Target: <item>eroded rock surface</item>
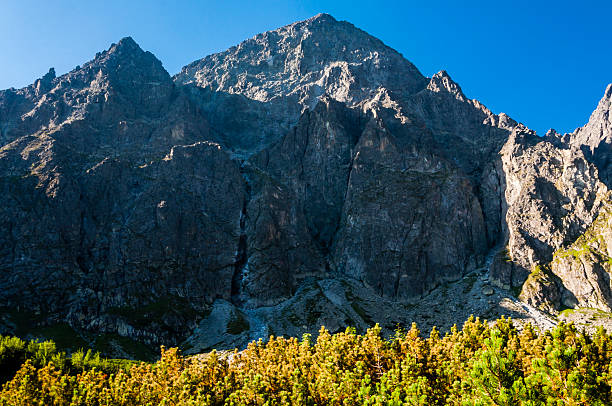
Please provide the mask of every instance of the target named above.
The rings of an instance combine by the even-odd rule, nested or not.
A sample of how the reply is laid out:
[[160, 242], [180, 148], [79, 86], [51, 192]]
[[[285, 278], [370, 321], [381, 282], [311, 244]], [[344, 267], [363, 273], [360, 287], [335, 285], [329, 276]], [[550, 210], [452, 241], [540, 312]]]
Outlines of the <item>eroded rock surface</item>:
[[569, 139], [569, 144], [574, 148], [581, 149], [587, 158], [596, 165], [599, 171], [601, 180], [610, 188], [612, 184], [612, 116], [611, 112], [612, 106], [612, 84], [608, 85], [604, 94], [597, 107], [591, 116], [588, 123], [571, 134], [564, 137]]
[[597, 218], [586, 231], [569, 246], [555, 252], [552, 262], [541, 266], [531, 273], [527, 282], [523, 288], [521, 294], [522, 299], [550, 312], [555, 313], [565, 308], [569, 309], [578, 308], [598, 309], [608, 313], [612, 311], [612, 285], [610, 276], [612, 272], [612, 219], [611, 211], [612, 207], [608, 200], [605, 206], [600, 212]]
[[558, 148], [553, 143], [539, 137], [527, 130], [515, 130], [501, 151], [505, 183], [505, 197], [503, 201], [503, 210], [505, 214], [505, 225], [508, 238], [505, 258], [501, 258], [495, 263], [492, 277], [499, 284], [507, 288], [520, 287], [535, 266], [551, 261], [553, 252], [561, 247], [566, 246], [576, 239], [597, 216], [601, 208], [606, 207], [607, 203], [605, 199], [607, 188], [599, 181], [597, 169], [587, 161], [580, 150]]

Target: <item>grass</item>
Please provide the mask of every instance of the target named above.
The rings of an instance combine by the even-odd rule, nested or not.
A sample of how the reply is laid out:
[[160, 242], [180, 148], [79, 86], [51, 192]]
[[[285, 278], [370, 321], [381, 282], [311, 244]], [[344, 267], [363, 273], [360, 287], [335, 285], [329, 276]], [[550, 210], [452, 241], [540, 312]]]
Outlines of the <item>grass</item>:
[[580, 308], [570, 309], [565, 309], [561, 312], [564, 314], [584, 313], [585, 314], [593, 313], [599, 317], [612, 317], [612, 313], [596, 308], [588, 307], [578, 307]]
[[116, 347], [119, 347], [124, 352], [137, 360], [150, 361], [155, 359], [159, 354], [157, 352], [145, 345], [137, 342], [127, 337], [124, 337], [114, 333], [112, 334], [102, 334], [97, 337], [94, 344], [94, 348], [99, 351], [104, 355], [116, 354]]
[[372, 326], [375, 324], [373, 320], [366, 312], [361, 306], [359, 302], [355, 300], [351, 302], [351, 306], [355, 312], [359, 315], [364, 322], [370, 326]]
[[292, 325], [297, 326], [301, 326], [302, 324], [300, 319], [290, 306], [288, 306], [282, 310], [282, 313], [283, 319], [289, 321]]
[[174, 313], [186, 319], [193, 319], [197, 318], [198, 314], [190, 305], [186, 299], [176, 296], [167, 296], [143, 306], [135, 308], [125, 306], [119, 307], [112, 307], [108, 309], [108, 313], [124, 318], [126, 320], [135, 327], [144, 327], [150, 325], [152, 322], [159, 321], [168, 313]]
[[54, 340], [59, 350], [70, 351], [77, 350], [81, 348], [87, 348], [88, 344], [84, 336], [75, 330], [66, 323], [58, 323], [45, 326], [41, 326], [49, 316], [43, 312], [34, 312], [26, 310], [17, 311], [15, 308], [0, 308], [0, 313], [7, 314], [10, 321], [15, 327], [13, 333], [19, 337], [30, 337], [47, 340]]
[[609, 229], [608, 224], [609, 218], [611, 214], [608, 208], [604, 208], [598, 216], [583, 234], [576, 239], [574, 243], [567, 248], [556, 251], [553, 256], [553, 262], [559, 259], [571, 257], [578, 260], [588, 255], [595, 255], [609, 266], [612, 266], [612, 258], [607, 255], [606, 243], [602, 233]]
[[53, 325], [34, 329], [30, 332], [33, 337], [53, 340], [59, 349], [64, 350], [76, 350], [88, 347], [88, 343], [84, 340], [82, 336], [66, 323], [61, 323]]
[[566, 317], [575, 313], [576, 311], [576, 309], [568, 308], [559, 312], [559, 318], [564, 317]]
[[43, 313], [36, 314], [35, 312], [27, 310], [17, 310], [11, 307], [0, 307], [0, 312], [8, 315], [9, 320], [15, 325], [15, 330], [14, 332], [16, 336], [24, 336], [31, 332], [35, 328], [46, 319], [46, 315]]
[[307, 310], [306, 320], [308, 325], [313, 325], [318, 322], [319, 318], [324, 314], [319, 310], [315, 310], [319, 302], [324, 299], [322, 292], [319, 290], [315, 297], [311, 297], [306, 301], [305, 306]]
[[506, 262], [512, 262], [512, 259], [510, 255], [509, 247], [507, 245], [500, 253], [501, 259]]
[[243, 313], [238, 310], [232, 312], [231, 316], [227, 323], [226, 328], [227, 333], [234, 335], [238, 335], [250, 329], [250, 324], [246, 318]]

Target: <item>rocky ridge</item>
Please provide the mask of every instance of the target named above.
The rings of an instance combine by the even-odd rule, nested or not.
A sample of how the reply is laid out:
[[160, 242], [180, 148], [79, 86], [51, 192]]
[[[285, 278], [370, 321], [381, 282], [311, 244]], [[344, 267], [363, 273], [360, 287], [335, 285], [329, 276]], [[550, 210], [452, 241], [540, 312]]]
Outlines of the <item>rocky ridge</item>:
[[[317, 331], [322, 323], [334, 331], [352, 325], [362, 328], [380, 320], [386, 332], [417, 319], [426, 329], [437, 323], [447, 328], [473, 314], [491, 318], [504, 314], [549, 327], [560, 306], [610, 308], [608, 254], [601, 241], [583, 265], [553, 262], [593, 229], [601, 230], [609, 204], [607, 192], [610, 137], [610, 88], [587, 125], [572, 134], [539, 136], [504, 114], [496, 115], [476, 100], [469, 99], [444, 70], [427, 79], [400, 54], [351, 24], [323, 14], [256, 36], [224, 52], [193, 62], [172, 78], [156, 58], [127, 37], [79, 68], [57, 78], [53, 70], [27, 88], [0, 92], [0, 230], [0, 331], [43, 336], [58, 326], [111, 352], [127, 353], [136, 342], [151, 345], [181, 343], [193, 353], [213, 347], [229, 347], [272, 334], [298, 335]], [[545, 268], [549, 278], [535, 278], [533, 273]]]

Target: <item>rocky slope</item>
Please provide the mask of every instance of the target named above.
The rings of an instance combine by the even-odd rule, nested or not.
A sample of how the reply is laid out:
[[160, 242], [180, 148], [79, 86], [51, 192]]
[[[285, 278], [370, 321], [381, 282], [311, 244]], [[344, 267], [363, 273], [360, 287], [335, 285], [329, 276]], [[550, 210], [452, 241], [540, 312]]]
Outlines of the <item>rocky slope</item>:
[[555, 252], [553, 259], [550, 263], [536, 267], [523, 286], [520, 298], [551, 313], [556, 313], [563, 309], [573, 309], [578, 308], [597, 309], [607, 312], [612, 312], [612, 284], [609, 277], [612, 272], [612, 217], [610, 211], [612, 207], [608, 201], [606, 207], [601, 210], [597, 218], [586, 231], [573, 243], [568, 247]]
[[506, 288], [520, 288], [526, 277], [535, 266], [551, 261], [553, 252], [575, 240], [595, 218], [601, 209], [607, 206], [606, 196], [607, 188], [598, 179], [597, 169], [587, 161], [580, 150], [561, 148], [529, 131], [514, 131], [501, 151], [503, 175], [505, 182], [505, 196], [502, 209], [505, 213], [505, 224], [507, 236], [507, 247], [504, 253], [504, 258], [499, 257], [493, 267], [492, 276], [497, 284]]
[[[57, 78], [53, 70], [27, 88], [0, 92], [0, 331], [43, 336], [60, 327], [112, 353], [133, 355], [134, 341], [151, 345], [184, 343], [193, 351], [237, 345], [270, 334], [316, 332], [322, 323], [333, 330], [380, 321], [386, 330], [415, 321], [449, 327], [473, 313], [491, 318], [505, 313], [546, 327], [555, 322], [536, 308], [555, 313], [562, 288], [523, 288], [524, 305], [514, 297], [533, 270], [552, 262], [554, 253], [568, 248], [607, 210], [610, 86], [588, 125], [567, 136], [552, 133], [542, 138], [504, 114], [495, 115], [476, 100], [470, 100], [444, 70], [427, 79], [399, 53], [350, 24], [324, 14], [256, 36], [224, 52], [196, 61], [171, 78], [156, 58], [127, 37], [79, 68]], [[604, 285], [606, 272], [594, 271], [578, 278], [575, 266], [567, 263], [558, 276], [578, 300], [562, 303], [608, 309], [612, 304]], [[582, 299], [581, 286], [588, 282], [600, 286], [597, 301]]]
[[[539, 171], [555, 169], [548, 177], [554, 184], [553, 195], [541, 201], [559, 205], [554, 211], [563, 213], [562, 222], [550, 227], [550, 231], [537, 241], [547, 241], [546, 251], [535, 256], [536, 260], [524, 264], [531, 272], [521, 291], [520, 299], [555, 315], [562, 309], [583, 308], [608, 312], [612, 310], [609, 254], [608, 247], [610, 243], [610, 194], [604, 184], [608, 182], [608, 152], [612, 131], [609, 120], [611, 91], [612, 86], [608, 86], [602, 98], [587, 124], [573, 133], [561, 136], [553, 132], [548, 133], [546, 142], [548, 148], [558, 152], [545, 154], [546, 163], [540, 157]], [[534, 258], [535, 251], [530, 251], [524, 258]], [[530, 219], [538, 218], [531, 214]], [[557, 163], [556, 168], [550, 163]], [[527, 247], [529, 244], [518, 244]]]
[[566, 142], [574, 149], [581, 149], [587, 158], [596, 165], [599, 171], [601, 180], [610, 188], [612, 180], [612, 115], [610, 112], [612, 108], [612, 84], [607, 86], [605, 92], [596, 109], [591, 116], [589, 121], [584, 127], [578, 128], [575, 132], [564, 137]]
[[[202, 299], [217, 296], [229, 298], [240, 229], [240, 218], [244, 197], [244, 187], [238, 166], [218, 144], [208, 141], [209, 127], [152, 54], [144, 52], [128, 37], [82, 67], [58, 78], [44, 78], [26, 89], [3, 91], [3, 138], [6, 142], [0, 150], [0, 188], [3, 192], [0, 213], [0, 280], [2, 304], [5, 309], [18, 309], [23, 318], [31, 318], [31, 314], [41, 314], [46, 322], [66, 321], [74, 328], [112, 333], [151, 340], [172, 339], [193, 321], [193, 314], [206, 304]], [[137, 323], [127, 323], [120, 316], [148, 307], [156, 311], [143, 313]]]

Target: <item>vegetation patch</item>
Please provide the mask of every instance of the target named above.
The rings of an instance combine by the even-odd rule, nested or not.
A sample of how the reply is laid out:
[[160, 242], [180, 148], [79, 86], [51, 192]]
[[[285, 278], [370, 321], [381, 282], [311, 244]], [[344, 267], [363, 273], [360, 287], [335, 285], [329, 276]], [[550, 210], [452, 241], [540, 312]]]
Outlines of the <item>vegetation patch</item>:
[[70, 326], [66, 323], [61, 323], [45, 327], [36, 328], [31, 331], [31, 335], [45, 339], [49, 339], [54, 341], [59, 349], [68, 350], [76, 350], [86, 348], [88, 347], [87, 342]]
[[241, 311], [237, 310], [232, 312], [230, 319], [228, 321], [226, 328], [227, 333], [234, 335], [238, 335], [250, 329], [250, 325], [247, 319]]
[[184, 357], [175, 349], [161, 349], [161, 359], [154, 363], [125, 362], [119, 366], [91, 352], [80, 352], [70, 357], [56, 351], [53, 342], [29, 343], [11, 337], [0, 337], [0, 371], [7, 381], [0, 391], [0, 405], [130, 405], [281, 405], [515, 405], [519, 406], [572, 405], [612, 405], [611, 356], [612, 336], [600, 328], [592, 337], [570, 324], [562, 323], [551, 331], [541, 333], [529, 325], [518, 331], [510, 320], [502, 318], [493, 324], [470, 318], [459, 331], [456, 327], [443, 337], [437, 330], [422, 334], [414, 324], [409, 331], [400, 329], [389, 339], [384, 338], [378, 325], [359, 335], [353, 327], [334, 335], [322, 327], [315, 341], [307, 333], [302, 339], [277, 337], [250, 343], [244, 351], [227, 353], [212, 351], [204, 356]]
[[610, 208], [612, 203], [608, 202], [608, 206], [606, 206], [591, 225], [570, 247], [556, 251], [553, 256], [553, 262], [563, 258], [573, 257], [576, 261], [589, 255], [595, 255], [597, 259], [605, 263], [610, 266], [612, 265], [612, 258], [607, 255], [607, 246], [603, 235], [604, 231], [609, 230]]
[[47, 319], [47, 314], [43, 312], [36, 312], [29, 310], [18, 310], [13, 307], [0, 307], [0, 312], [8, 316], [9, 321], [14, 325], [14, 334], [17, 336], [25, 336], [35, 329]]
[[292, 325], [296, 326], [300, 326], [303, 324], [300, 318], [291, 306], [284, 307], [281, 313], [282, 315], [282, 319], [285, 320], [289, 321]]
[[500, 252], [500, 256], [503, 261], [507, 262], [511, 262], [513, 261], [510, 254], [509, 247], [507, 246], [502, 250]]
[[372, 326], [374, 325], [373, 319], [370, 316], [361, 306], [359, 301], [355, 300], [351, 301], [351, 306], [353, 309], [367, 325]]
[[146, 305], [135, 308], [126, 306], [120, 307], [112, 307], [108, 309], [108, 313], [116, 315], [123, 318], [135, 327], [141, 328], [150, 325], [153, 321], [158, 323], [168, 314], [174, 314], [185, 319], [194, 319], [198, 317], [198, 313], [193, 308], [187, 299], [180, 297], [171, 295], [159, 299]]
[[136, 360], [144, 360], [149, 361], [156, 358], [156, 352], [144, 344], [135, 341], [129, 337], [125, 337], [112, 333], [99, 335], [95, 340], [94, 347], [102, 353], [107, 355], [116, 354], [118, 349], [131, 356]]

